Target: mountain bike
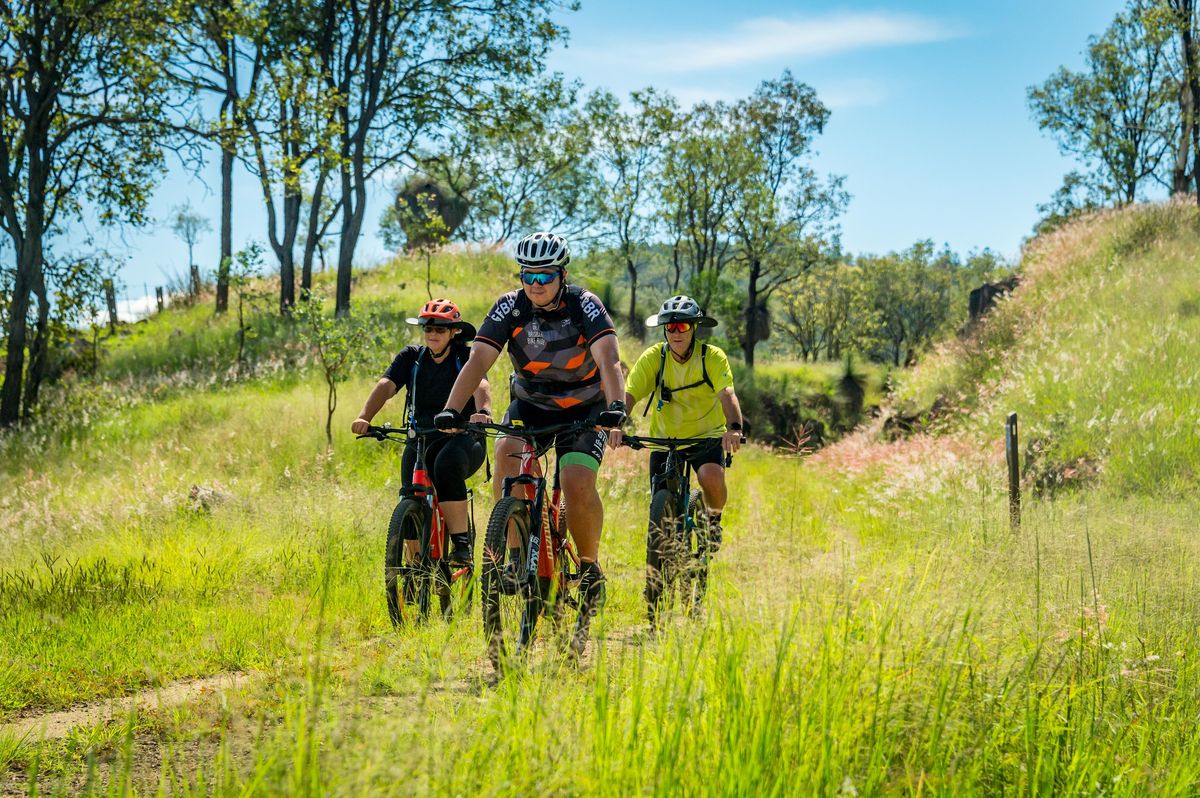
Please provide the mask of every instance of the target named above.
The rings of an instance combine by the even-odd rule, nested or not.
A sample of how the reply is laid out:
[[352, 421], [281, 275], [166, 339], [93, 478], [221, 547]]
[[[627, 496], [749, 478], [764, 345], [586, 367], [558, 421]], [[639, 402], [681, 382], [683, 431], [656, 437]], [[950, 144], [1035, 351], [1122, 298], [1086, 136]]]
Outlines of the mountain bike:
[[[500, 499], [492, 511], [485, 534], [481, 571], [483, 622], [489, 657], [498, 674], [517, 656], [531, 647], [539, 618], [545, 613], [560, 627], [569, 609], [579, 610], [581, 603], [577, 595], [580, 561], [567, 534], [566, 515], [556, 461], [553, 482], [547, 480], [542, 462], [558, 434], [569, 434], [593, 427], [595, 422], [577, 422], [540, 428], [495, 424], [466, 424], [466, 430], [522, 439], [521, 466], [518, 476], [505, 478]], [[548, 436], [549, 442], [539, 447], [536, 439]], [[577, 627], [588, 622], [581, 612]]]
[[[453, 614], [455, 605], [465, 606], [468, 612], [473, 602], [474, 586], [474, 565], [468, 564], [452, 570], [448, 559], [449, 543], [448, 529], [434, 487], [426, 469], [424, 456], [428, 436], [437, 430], [372, 425], [359, 439], [372, 438], [382, 441], [408, 439], [417, 447], [412, 484], [401, 488], [400, 499], [391, 516], [385, 548], [385, 590], [389, 618], [395, 627], [404, 621], [405, 607], [415, 605], [418, 621], [428, 620], [432, 594], [437, 593], [442, 616], [448, 620]], [[468, 489], [468, 532], [473, 552], [476, 537], [473, 508], [473, 492]], [[405, 541], [417, 541], [416, 554], [410, 557]]]
[[[623, 443], [633, 449], [654, 449], [668, 452], [662, 471], [652, 477], [652, 489], [647, 538], [647, 569], [645, 595], [651, 627], [656, 626], [660, 613], [679, 604], [690, 617], [700, 611], [707, 588], [711, 552], [708, 538], [707, 519], [701, 489], [690, 490], [691, 467], [681, 450], [699, 444], [711, 444], [714, 438], [660, 438], [625, 434]], [[731, 466], [732, 455], [725, 453], [725, 467]]]

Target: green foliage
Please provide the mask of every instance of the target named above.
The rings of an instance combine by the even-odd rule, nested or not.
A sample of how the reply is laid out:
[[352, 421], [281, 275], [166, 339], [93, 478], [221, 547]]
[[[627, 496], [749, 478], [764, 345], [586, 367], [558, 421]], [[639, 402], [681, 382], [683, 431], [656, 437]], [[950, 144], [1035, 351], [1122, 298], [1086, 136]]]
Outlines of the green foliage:
[[1170, 493], [1188, 490], [1200, 474], [1200, 453], [1187, 441], [1189, 426], [1200, 422], [1200, 409], [1191, 390], [1190, 346], [1196, 339], [1196, 318], [1180, 310], [1179, 297], [1186, 297], [1193, 282], [1194, 244], [1197, 221], [1195, 209], [1172, 205], [1140, 208], [1109, 217], [1089, 217], [1063, 228], [1027, 250], [1017, 294], [994, 309], [971, 337], [948, 344], [918, 368], [899, 377], [895, 400], [905, 413], [916, 414], [938, 404], [943, 408], [942, 426], [983, 436], [1002, 427], [1006, 412], [1018, 412], [1026, 445], [1025, 470], [1030, 482], [1052, 487], [1074, 480], [1097, 479], [1104, 488], [1125, 492]]
[[[1163, 3], [1133, 1], [1125, 12], [1119, 13], [1104, 34], [1088, 41], [1086, 70], [1078, 73], [1062, 67], [1042, 84], [1028, 89], [1029, 105], [1040, 128], [1055, 136], [1063, 153], [1077, 157], [1087, 169], [1086, 173], [1071, 173], [1051, 203], [1045, 221], [1053, 225], [1054, 218], [1096, 202], [1127, 204], [1141, 196], [1147, 183], [1173, 184], [1169, 175], [1179, 147], [1186, 151], [1188, 144], [1177, 104], [1181, 89], [1178, 56], [1172, 49], [1175, 31], [1158, 12]], [[1083, 200], [1072, 199], [1078, 190], [1086, 192]]]
[[350, 369], [362, 359], [363, 346], [370, 333], [370, 321], [357, 316], [353, 319], [327, 314], [324, 310], [324, 300], [318, 295], [307, 295], [296, 310], [295, 316], [301, 338], [314, 355], [316, 363], [320, 368], [327, 386], [326, 418], [325, 429], [328, 452], [333, 452], [332, 419], [337, 406], [337, 385], [348, 379]]
[[[170, 3], [112, 1], [89, 6], [63, 1], [23, 1], [0, 4], [0, 63], [5, 64], [6, 88], [0, 103], [0, 228], [12, 242], [21, 241], [5, 326], [6, 371], [0, 398], [0, 425], [7, 426], [33, 414], [48, 357], [47, 321], [50, 314], [45, 263], [55, 241], [90, 205], [101, 224], [144, 223], [153, 184], [164, 168], [163, 148], [178, 139], [166, 120], [178, 96], [158, 68], [172, 48]], [[31, 335], [27, 317], [36, 296], [38, 320]]]
[[468, 240], [502, 242], [537, 229], [551, 229], [567, 235], [586, 226], [590, 213], [594, 176], [588, 126], [575, 98], [579, 87], [558, 76], [519, 88], [503, 87], [495, 100], [463, 122], [462, 128], [450, 134], [442, 150], [421, 158], [420, 168], [469, 202], [467, 218], [461, 232]]
[[[69, 795], [171, 792], [178, 795], [379, 794], [534, 794], [900, 794], [1191, 795], [1200, 783], [1200, 732], [1187, 720], [1200, 700], [1200, 645], [1194, 630], [1200, 562], [1196, 377], [1200, 316], [1194, 313], [1197, 212], [1192, 207], [1137, 209], [1067, 226], [1027, 249], [1021, 286], [975, 332], [993, 344], [972, 353], [987, 365], [965, 366], [955, 343], [923, 360], [897, 390], [970, 371], [956, 387], [972, 401], [936, 435], [879, 447], [859, 436], [807, 459], [748, 445], [728, 473], [725, 546], [714, 561], [704, 619], [671, 617], [654, 639], [644, 635], [645, 455], [624, 449], [607, 453], [599, 482], [606, 510], [603, 549], [609, 600], [582, 668], [564, 664], [548, 626], [524, 668], [492, 684], [480, 673], [484, 647], [476, 614], [391, 630], [379, 592], [380, 543], [398, 484], [399, 450], [337, 435], [333, 461], [317, 453], [326, 442], [312, 416], [324, 392], [317, 376], [194, 385], [153, 402], [133, 401], [118, 381], [82, 401], [96, 416], [64, 436], [18, 429], [0, 437], [5, 490], [0, 497], [0, 711], [6, 720], [233, 670], [244, 673], [240, 689], [200, 693], [184, 706], [140, 710], [134, 723], [93, 723], [58, 742], [0, 733], [0, 779], [13, 792]], [[1003, 414], [1019, 411], [1025, 442], [1041, 441], [1036, 473], [1076, 482], [1079, 490], [1027, 500], [1021, 533], [1009, 531], [999, 440]], [[838, 402], [860, 367], [850, 363], [764, 363], [736, 378], [765, 396]], [[501, 256], [439, 256], [436, 264], [470, 314], [481, 313], [510, 268]], [[420, 290], [398, 289], [411, 263], [359, 274], [360, 295], [371, 314], [416, 303]], [[122, 352], [148, 346], [194, 309], [119, 342]], [[1079, 481], [1064, 470], [1086, 453], [1101, 455], [1099, 474]], [[489, 511], [490, 491], [474, 480], [477, 520]], [[366, 370], [344, 386], [365, 393], [374, 381]], [[227, 343], [231, 320], [200, 330]], [[879, 378], [866, 368], [868, 406]], [[335, 428], [346, 430], [352, 414], [340, 408]]]

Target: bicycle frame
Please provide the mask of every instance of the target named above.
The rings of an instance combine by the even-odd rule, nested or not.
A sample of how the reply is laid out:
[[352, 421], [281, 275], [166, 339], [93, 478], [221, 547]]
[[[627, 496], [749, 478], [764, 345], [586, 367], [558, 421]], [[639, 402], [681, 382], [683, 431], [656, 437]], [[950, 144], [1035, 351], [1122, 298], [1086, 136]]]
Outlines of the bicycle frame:
[[[550, 505], [546, 506], [546, 479], [543, 475], [536, 449], [530, 441], [525, 440], [520, 456], [521, 464], [518, 476], [505, 478], [502, 484], [502, 495], [513, 495], [513, 489], [522, 488], [525, 500], [530, 502], [530, 517], [537, 520], [538, 534], [531, 535], [529, 556], [526, 572], [531, 580], [533, 576], [545, 579], [554, 578], [554, 561], [564, 549], [576, 570], [580, 563], [573, 547], [561, 527], [560, 507], [562, 495], [558, 467], [556, 463], [553, 483], [550, 493]], [[558, 590], [564, 589], [565, 585], [558, 585]]]
[[[412, 498], [424, 500], [429, 509], [431, 522], [429, 556], [432, 561], [440, 561], [445, 558], [445, 542], [447, 538], [447, 524], [437, 496], [436, 490], [428, 473], [425, 462], [425, 435], [418, 433], [409, 433], [415, 436], [417, 451], [413, 472], [412, 484], [407, 490]], [[469, 573], [470, 568], [466, 566], [450, 573], [450, 580], [454, 581]], [[468, 488], [468, 501], [473, 502], [473, 492]], [[468, 514], [469, 523], [473, 523], [473, 508]]]

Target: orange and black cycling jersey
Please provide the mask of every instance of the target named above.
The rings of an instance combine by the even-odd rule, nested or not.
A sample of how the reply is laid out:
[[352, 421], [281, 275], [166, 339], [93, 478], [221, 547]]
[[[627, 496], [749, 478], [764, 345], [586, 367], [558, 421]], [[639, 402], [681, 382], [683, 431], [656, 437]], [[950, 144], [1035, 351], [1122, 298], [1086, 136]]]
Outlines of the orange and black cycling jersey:
[[474, 339], [502, 351], [507, 346], [514, 372], [511, 396], [549, 410], [560, 410], [603, 401], [599, 370], [589, 348], [594, 342], [615, 332], [610, 316], [598, 296], [571, 285], [564, 292], [560, 305], [553, 311], [537, 310], [521, 289], [499, 297]]

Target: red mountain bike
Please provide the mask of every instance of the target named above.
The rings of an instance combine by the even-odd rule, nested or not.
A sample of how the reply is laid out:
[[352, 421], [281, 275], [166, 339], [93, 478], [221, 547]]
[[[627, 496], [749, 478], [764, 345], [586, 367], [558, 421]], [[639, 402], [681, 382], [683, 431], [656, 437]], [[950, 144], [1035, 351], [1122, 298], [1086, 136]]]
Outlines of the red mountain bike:
[[[568, 536], [557, 462], [552, 484], [543, 475], [547, 470], [541, 465], [557, 434], [569, 434], [594, 426], [594, 422], [578, 422], [535, 429], [519, 426], [492, 424], [466, 424], [466, 429], [496, 436], [518, 437], [524, 441], [519, 475], [504, 479], [501, 498], [492, 511], [485, 534], [481, 575], [484, 631], [492, 664], [501, 673], [512, 657], [528, 650], [533, 642], [537, 621], [544, 612], [559, 626], [570, 608], [578, 610], [579, 559]], [[538, 447], [537, 439], [550, 437], [549, 443]], [[590, 621], [580, 615], [579, 625]]]
[[[403, 623], [406, 606], [416, 606], [418, 620], [423, 622], [428, 618], [432, 594], [436, 592], [443, 617], [450, 619], [456, 605], [471, 606], [474, 589], [474, 568], [471, 563], [451, 571], [447, 555], [449, 550], [448, 531], [433, 485], [425, 466], [424, 453], [428, 435], [438, 431], [372, 425], [360, 438], [373, 438], [381, 441], [411, 438], [417, 450], [411, 486], [400, 489], [401, 499], [393, 511], [389, 525], [385, 553], [385, 589], [389, 617], [395, 627]], [[468, 531], [473, 552], [476, 537], [473, 516], [473, 492], [468, 489]], [[405, 541], [416, 541], [414, 554]]]

